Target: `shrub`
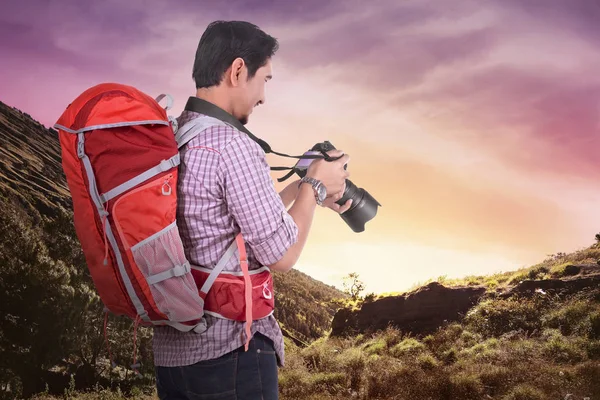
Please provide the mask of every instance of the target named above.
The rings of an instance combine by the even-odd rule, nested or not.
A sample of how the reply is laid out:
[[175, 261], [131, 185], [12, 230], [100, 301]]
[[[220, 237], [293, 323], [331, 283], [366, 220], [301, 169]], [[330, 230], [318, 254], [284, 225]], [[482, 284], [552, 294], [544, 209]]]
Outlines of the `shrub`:
[[508, 284], [511, 285], [515, 285], [527, 279], [528, 279], [528, 274], [525, 272], [520, 272], [515, 274], [509, 279]]
[[563, 335], [570, 335], [574, 333], [583, 334], [588, 331], [590, 331], [590, 317], [591, 305], [588, 301], [580, 300], [575, 300], [562, 307], [550, 312], [547, 316], [543, 318], [543, 325], [546, 326], [559, 329]]
[[502, 355], [506, 360], [510, 360], [513, 362], [529, 362], [540, 357], [540, 349], [541, 345], [538, 341], [527, 339], [523, 337], [508, 341], [504, 338], [501, 342], [501, 348], [497, 351], [506, 353]]
[[509, 392], [506, 396], [501, 399], [506, 400], [548, 400], [544, 393], [537, 389], [533, 387], [526, 384], [522, 384], [517, 386]]
[[383, 398], [389, 398], [399, 391], [400, 386], [410, 384], [411, 379], [409, 377], [416, 374], [408, 368], [404, 367], [395, 359], [391, 357], [383, 356], [378, 358], [369, 360], [365, 373], [366, 393], [366, 398], [370, 399]]
[[367, 355], [380, 355], [384, 353], [387, 349], [387, 345], [384, 339], [382, 338], [377, 338], [371, 340], [362, 346]]
[[459, 399], [470, 400], [468, 399], [478, 400], [482, 398], [484, 393], [484, 386], [478, 377], [473, 374], [463, 373], [459, 373], [450, 377], [450, 398], [455, 399]]
[[446, 364], [451, 364], [457, 361], [457, 350], [454, 348], [450, 348], [442, 353], [439, 360]]
[[479, 379], [486, 388], [490, 395], [494, 396], [504, 391], [503, 389], [509, 384], [510, 384], [511, 370], [504, 366], [491, 365], [488, 364], [480, 366]]
[[500, 282], [496, 279], [490, 279], [485, 282], [485, 286], [489, 289], [493, 289], [497, 288], [500, 284]]
[[425, 345], [417, 340], [412, 338], [408, 338], [391, 348], [390, 353], [392, 356], [400, 358], [405, 357], [414, 356], [426, 349]]
[[480, 334], [471, 332], [471, 331], [466, 330], [461, 333], [460, 340], [460, 342], [461, 346], [466, 347], [470, 347], [475, 345], [483, 340], [483, 338]]
[[552, 361], [559, 363], [571, 363], [583, 361], [587, 358], [587, 353], [585, 343], [580, 338], [568, 338], [561, 335], [557, 331], [556, 334], [552, 335], [544, 345], [544, 355]]
[[430, 354], [422, 354], [417, 358], [417, 362], [420, 367], [424, 370], [432, 370], [439, 366], [439, 362]]
[[600, 359], [600, 340], [595, 340], [597, 341], [589, 341], [588, 343], [587, 350], [587, 354], [589, 358], [593, 360], [597, 360]]
[[463, 328], [460, 324], [456, 323], [452, 323], [445, 327], [440, 329], [433, 334], [425, 337], [423, 341], [432, 352], [441, 354], [443, 352], [448, 350], [458, 341], [461, 336], [463, 332]]
[[548, 300], [542, 297], [535, 296], [530, 299], [522, 299], [516, 298], [484, 300], [467, 314], [464, 321], [468, 328], [487, 337], [493, 336], [497, 337], [509, 332], [521, 330], [527, 332], [531, 332], [541, 329], [541, 324], [540, 320], [544, 311], [548, 305]]
[[397, 329], [392, 327], [388, 327], [382, 334], [382, 338], [385, 342], [387, 347], [391, 348], [402, 340], [402, 332]]
[[314, 371], [325, 371], [335, 369], [334, 357], [340, 350], [331, 346], [328, 341], [323, 338], [314, 342], [309, 346], [301, 350], [300, 353], [309, 368]]
[[589, 338], [594, 339], [600, 339], [600, 311], [595, 311], [597, 312], [592, 313], [589, 318], [590, 321], [590, 325]]
[[306, 398], [312, 391], [309, 371], [300, 353], [294, 353], [290, 354], [286, 354], [286, 366], [280, 370], [279, 379], [280, 392], [282, 397], [293, 398]]
[[367, 360], [366, 354], [358, 348], [352, 348], [344, 351], [339, 355], [337, 356], [336, 360], [338, 367], [348, 375], [349, 381], [349, 387], [353, 390], [358, 391], [361, 385]]
[[580, 383], [580, 390], [584, 396], [588, 396], [592, 399], [596, 397], [591, 397], [591, 395], [596, 395], [600, 393], [600, 379], [597, 378], [600, 377], [600, 365], [597, 361], [591, 362], [583, 363], [575, 368], [575, 375]]
[[473, 358], [477, 360], [485, 360], [490, 361], [497, 358], [498, 354], [499, 340], [495, 338], [491, 338], [481, 343], [478, 343], [469, 348], [465, 348], [460, 351], [458, 356], [461, 357]]
[[347, 387], [347, 381], [346, 374], [337, 372], [331, 373], [326, 373], [322, 372], [320, 373], [312, 374], [310, 378], [313, 393], [315, 391], [320, 392], [327, 392], [331, 394], [335, 394], [340, 393]]
[[550, 271], [548, 267], [544, 266], [540, 266], [532, 269], [526, 274], [527, 279], [535, 280], [544, 278]]

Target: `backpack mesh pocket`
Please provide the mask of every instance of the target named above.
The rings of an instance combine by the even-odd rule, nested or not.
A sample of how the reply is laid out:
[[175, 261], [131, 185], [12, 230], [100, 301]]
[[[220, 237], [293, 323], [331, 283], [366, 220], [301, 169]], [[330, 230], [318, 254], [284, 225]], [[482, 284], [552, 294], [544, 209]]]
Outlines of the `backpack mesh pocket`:
[[132, 254], [139, 269], [147, 280], [150, 290], [158, 309], [166, 315], [173, 321], [186, 321], [202, 317], [202, 302], [188, 263], [185, 257], [183, 247], [177, 227], [174, 223], [158, 233], [131, 247]]
[[200, 297], [185, 254], [183, 245], [176, 222], [176, 213], [177, 199], [175, 190], [177, 183], [176, 174], [172, 173], [157, 178], [124, 194], [116, 200], [113, 211], [116, 227], [124, 247], [131, 251], [132, 274], [140, 284], [142, 293], [150, 300], [149, 304], [167, 317], [169, 321], [184, 322], [199, 319], [203, 314], [203, 301]]

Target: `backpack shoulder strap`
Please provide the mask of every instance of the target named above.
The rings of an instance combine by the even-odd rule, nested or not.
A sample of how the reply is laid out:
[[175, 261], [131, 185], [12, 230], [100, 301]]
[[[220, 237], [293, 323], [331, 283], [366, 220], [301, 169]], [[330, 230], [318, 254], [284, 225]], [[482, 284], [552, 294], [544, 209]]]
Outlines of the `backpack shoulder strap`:
[[179, 150], [200, 133], [205, 130], [213, 126], [218, 125], [227, 125], [226, 123], [216, 118], [204, 115], [194, 118], [179, 128], [178, 129], [175, 137]]

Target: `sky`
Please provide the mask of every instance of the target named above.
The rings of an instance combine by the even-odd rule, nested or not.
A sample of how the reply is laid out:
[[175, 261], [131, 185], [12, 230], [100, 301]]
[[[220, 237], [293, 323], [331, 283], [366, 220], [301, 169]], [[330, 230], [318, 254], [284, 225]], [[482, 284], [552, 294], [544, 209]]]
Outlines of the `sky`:
[[[191, 74], [197, 43], [208, 23], [218, 19], [251, 21], [279, 40], [280, 48], [273, 59], [274, 79], [268, 83], [266, 103], [255, 110], [247, 127], [281, 153], [299, 154], [325, 139], [351, 155], [349, 178], [383, 204], [363, 233], [354, 233], [333, 210], [318, 208], [307, 244], [296, 268], [324, 282], [342, 288], [342, 277], [356, 271], [370, 293], [402, 291], [431, 278], [487, 274], [530, 266], [557, 252], [571, 252], [591, 245], [600, 229], [600, 164], [595, 154], [600, 147], [600, 4], [597, 0], [460, 0], [304, 1], [232, 0], [226, 2], [137, 0], [100, 2], [24, 0], [6, 3], [0, 16], [0, 101], [25, 111], [50, 128], [70, 102], [87, 88], [106, 81], [129, 84], [154, 97], [167, 92], [176, 99], [170, 114], [177, 116], [195, 90]], [[271, 165], [292, 165], [294, 160], [268, 155]], [[278, 191], [288, 184], [275, 181], [282, 173], [272, 173]]]

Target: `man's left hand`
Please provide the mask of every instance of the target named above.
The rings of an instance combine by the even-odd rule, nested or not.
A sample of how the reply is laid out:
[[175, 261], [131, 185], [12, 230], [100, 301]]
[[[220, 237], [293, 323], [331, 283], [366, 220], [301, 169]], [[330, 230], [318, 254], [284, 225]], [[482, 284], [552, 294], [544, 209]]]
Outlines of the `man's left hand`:
[[322, 204], [322, 207], [326, 207], [331, 209], [335, 211], [340, 214], [344, 213], [346, 211], [350, 208], [352, 203], [352, 199], [347, 200], [345, 204], [341, 206], [335, 202], [343, 197], [344, 189], [338, 193], [326, 198]]

